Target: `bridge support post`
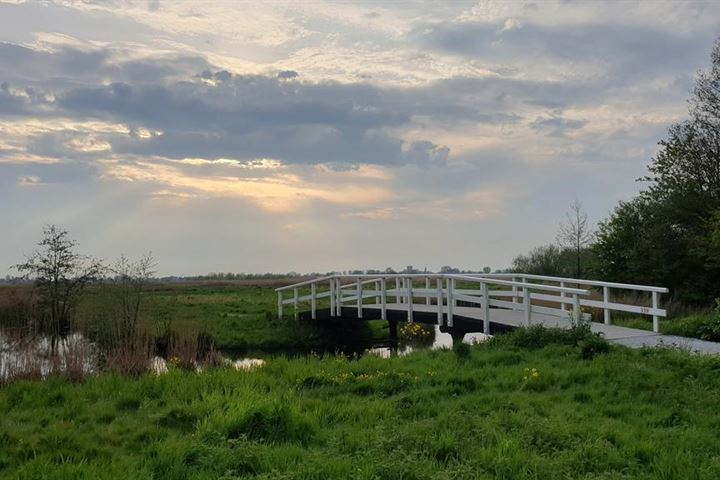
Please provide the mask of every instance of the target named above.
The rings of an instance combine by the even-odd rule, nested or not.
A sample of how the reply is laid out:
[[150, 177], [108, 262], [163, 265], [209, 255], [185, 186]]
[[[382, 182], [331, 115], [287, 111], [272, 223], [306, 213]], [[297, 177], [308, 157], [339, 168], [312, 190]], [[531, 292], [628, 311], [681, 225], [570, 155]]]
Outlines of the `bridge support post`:
[[398, 304], [402, 303], [402, 298], [400, 294], [400, 280], [397, 276], [395, 279], [395, 288], [396, 292], [395, 301]]
[[437, 320], [439, 326], [443, 326], [443, 304], [444, 302], [443, 297], [442, 284], [442, 280], [439, 276], [436, 280], [437, 296], [436, 302], [437, 304]]
[[316, 283], [312, 283], [311, 286], [311, 316], [312, 320], [316, 320], [317, 317], [316, 312], [316, 303], [317, 287]]
[[389, 336], [393, 346], [393, 348], [397, 348], [398, 342], [398, 319], [392, 319], [388, 320], [389, 332]]
[[331, 318], [336, 316], [335, 300], [335, 290], [334, 286], [335, 282], [333, 278], [329, 282], [329, 286], [330, 308], [330, 314]]
[[278, 297], [278, 318], [282, 320], [283, 314], [283, 295], [282, 291], [277, 291]]
[[[607, 304], [603, 309], [604, 318], [604, 322], [607, 326], [611, 324], [610, 310], [607, 308]], [[609, 303], [610, 299], [609, 292], [609, 287], [605, 286], [603, 288], [603, 301], [605, 304]]]
[[483, 309], [483, 332], [486, 336], [490, 334], [490, 312], [489, 295], [489, 291], [487, 283], [483, 282], [481, 285], [482, 295], [483, 299], [482, 303]]
[[380, 281], [381, 299], [381, 320], [387, 320], [387, 289], [386, 280], [383, 276]]
[[449, 332], [452, 338], [453, 347], [454, 346], [461, 343], [462, 343], [465, 336], [466, 331], [460, 331], [453, 328]]
[[359, 319], [363, 318], [363, 289], [362, 282], [360, 277], [358, 277], [356, 282], [357, 304], [357, 316]]
[[413, 299], [412, 284], [412, 280], [409, 276], [406, 280], [407, 290], [407, 319], [408, 323], [413, 323]]

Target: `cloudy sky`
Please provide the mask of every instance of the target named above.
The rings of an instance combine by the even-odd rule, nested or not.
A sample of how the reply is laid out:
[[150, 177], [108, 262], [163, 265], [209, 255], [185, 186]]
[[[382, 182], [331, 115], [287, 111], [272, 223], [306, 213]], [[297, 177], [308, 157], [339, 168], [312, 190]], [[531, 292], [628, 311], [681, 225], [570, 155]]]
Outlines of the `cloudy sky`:
[[211, 272], [320, 271], [412, 265], [434, 269], [446, 264], [470, 268], [507, 266], [515, 254], [553, 239], [568, 203], [579, 198], [593, 221], [604, 218], [618, 200], [631, 198], [668, 125], [684, 117], [695, 72], [709, 63], [708, 56], [720, 28], [720, 2], [576, 2], [572, 1], [338, 2], [76, 1], [0, 2], [0, 276], [32, 250], [45, 223], [67, 227], [86, 253], [110, 259], [122, 253], [134, 256], [152, 250], [163, 274], [193, 274]]

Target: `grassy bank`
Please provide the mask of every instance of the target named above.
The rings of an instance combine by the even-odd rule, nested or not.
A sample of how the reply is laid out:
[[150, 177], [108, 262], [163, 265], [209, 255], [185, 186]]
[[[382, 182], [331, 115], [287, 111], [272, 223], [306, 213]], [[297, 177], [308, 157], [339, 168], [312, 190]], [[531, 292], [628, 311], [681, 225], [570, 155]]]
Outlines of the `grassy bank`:
[[251, 372], [221, 370], [198, 374], [176, 371], [161, 377], [147, 376], [137, 379], [102, 376], [77, 385], [58, 380], [14, 384], [0, 391], [0, 476], [7, 478], [304, 478], [422, 479], [427, 478], [718, 478], [720, 474], [720, 414], [716, 408], [720, 387], [720, 360], [667, 350], [630, 350], [618, 347], [605, 354], [591, 355], [598, 350], [586, 342], [577, 347], [567, 342], [567, 335], [527, 334], [521, 332], [486, 345], [447, 351], [428, 351], [388, 360], [367, 356], [355, 361], [341, 358], [271, 359], [264, 368]]
[[[660, 333], [707, 340], [714, 341], [720, 341], [720, 313], [716, 312], [700, 312], [667, 319], [661, 319], [659, 325]], [[621, 326], [652, 331], [652, 320], [645, 317], [641, 318], [622, 318], [614, 319], [613, 323]]]
[[[152, 331], [162, 330], [167, 324], [172, 329], [178, 331], [202, 330], [210, 334], [220, 348], [241, 350], [251, 349], [306, 348], [320, 343], [323, 337], [321, 332], [311, 325], [278, 319], [274, 313], [276, 309], [276, 296], [272, 286], [250, 286], [229, 282], [224, 283], [170, 284], [154, 284], [146, 293], [141, 320], [144, 327]], [[87, 292], [78, 312], [78, 322], [91, 325], [95, 323], [96, 314], [105, 310], [112, 301], [112, 288], [95, 288]]]

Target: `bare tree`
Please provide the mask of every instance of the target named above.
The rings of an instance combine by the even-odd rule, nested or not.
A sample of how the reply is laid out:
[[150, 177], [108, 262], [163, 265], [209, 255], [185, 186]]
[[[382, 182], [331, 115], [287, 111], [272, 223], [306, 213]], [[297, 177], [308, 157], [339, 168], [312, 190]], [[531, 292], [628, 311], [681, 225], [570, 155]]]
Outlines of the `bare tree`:
[[142, 301], [148, 284], [155, 273], [154, 269], [156, 265], [151, 252], [135, 262], [123, 255], [109, 268], [113, 274], [117, 289], [120, 313], [113, 326], [115, 339], [119, 341], [132, 341], [137, 331], [138, 319], [140, 315]]
[[78, 254], [75, 250], [77, 243], [68, 237], [68, 232], [54, 225], [44, 227], [43, 238], [38, 244], [40, 248], [27, 257], [25, 262], [14, 266], [25, 278], [32, 279], [39, 294], [41, 304], [47, 315], [46, 319], [39, 319], [41, 330], [50, 335], [52, 352], [56, 352], [59, 340], [65, 337], [70, 331], [72, 311], [87, 284], [99, 278], [103, 271], [103, 264], [98, 260]]
[[581, 264], [582, 250], [591, 244], [594, 238], [594, 233], [588, 225], [588, 219], [587, 215], [583, 210], [581, 202], [577, 199], [571, 203], [567, 212], [565, 221], [560, 224], [557, 240], [561, 247], [572, 250], [575, 255], [576, 265], [575, 278], [580, 278], [582, 273]]

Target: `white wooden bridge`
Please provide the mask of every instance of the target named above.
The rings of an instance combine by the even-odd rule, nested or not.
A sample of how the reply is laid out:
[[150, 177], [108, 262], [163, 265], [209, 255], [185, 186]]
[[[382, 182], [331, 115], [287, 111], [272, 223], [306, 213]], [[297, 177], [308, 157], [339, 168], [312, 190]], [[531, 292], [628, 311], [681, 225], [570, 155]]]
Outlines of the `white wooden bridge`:
[[[600, 332], [609, 340], [658, 336], [660, 318], [666, 316], [666, 310], [660, 308], [660, 295], [669, 290], [659, 287], [516, 273], [502, 274], [428, 274], [329, 275], [278, 288], [278, 314], [282, 317], [286, 307], [290, 307], [296, 319], [301, 311], [313, 319], [321, 317], [372, 319], [400, 318], [408, 322], [432, 323], [453, 328], [459, 321], [464, 328], [489, 334], [510, 328], [540, 324], [550, 327], [568, 328], [581, 321], [589, 321], [593, 331]], [[628, 312], [635, 315], [652, 317], [653, 332], [612, 325], [612, 312]], [[584, 309], [602, 313], [602, 318], [594, 318]]]

